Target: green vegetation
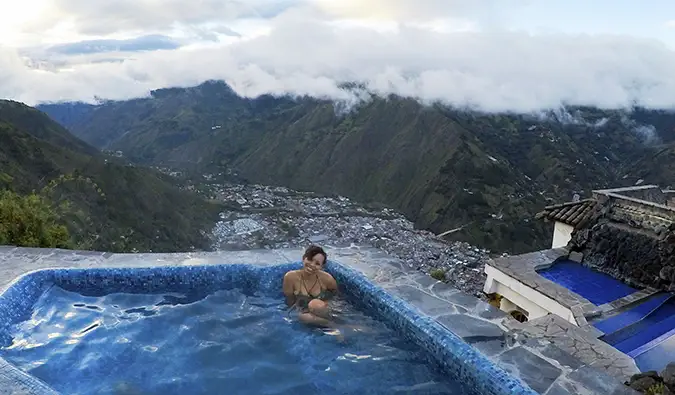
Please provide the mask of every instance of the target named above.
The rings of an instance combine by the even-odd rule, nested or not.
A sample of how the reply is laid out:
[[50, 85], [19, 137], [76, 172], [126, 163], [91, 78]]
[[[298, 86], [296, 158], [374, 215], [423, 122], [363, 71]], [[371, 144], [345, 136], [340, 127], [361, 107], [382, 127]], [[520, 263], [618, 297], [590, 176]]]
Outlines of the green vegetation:
[[[78, 136], [101, 149], [120, 150], [134, 163], [168, 165], [196, 173], [218, 173], [230, 168], [249, 181], [323, 193], [345, 195], [365, 203], [380, 202], [400, 210], [418, 226], [438, 233], [460, 228], [450, 236], [498, 251], [517, 253], [550, 246], [551, 226], [533, 218], [546, 204], [572, 199], [573, 193], [588, 194], [595, 188], [632, 185], [640, 179], [665, 186], [675, 184], [675, 114], [644, 111], [636, 113], [640, 121], [656, 124], [662, 146], [646, 145], [622, 112], [583, 108], [575, 109], [589, 124], [539, 119], [533, 116], [506, 114], [483, 114], [453, 109], [439, 105], [424, 106], [415, 101], [392, 96], [386, 99], [375, 98], [347, 114], [337, 114], [333, 103], [309, 98], [298, 99], [263, 97], [253, 100], [239, 98], [224, 83], [209, 82], [194, 88], [155, 90], [152, 98], [108, 103], [98, 106], [65, 103], [41, 107]], [[590, 124], [600, 121], [605, 125], [600, 129]]]
[[664, 395], [668, 393], [670, 393], [670, 391], [666, 392], [667, 390], [665, 385], [662, 381], [653, 385], [646, 390], [645, 395]]
[[[179, 191], [171, 178], [149, 169], [126, 164], [113, 158], [106, 157], [62, 128], [43, 113], [19, 103], [0, 100], [0, 187], [9, 217], [0, 217], [4, 235], [0, 242], [19, 245], [48, 245], [119, 252], [128, 251], [180, 251], [209, 248], [208, 232], [216, 219], [219, 207], [187, 192]], [[33, 216], [28, 216], [27, 210], [34, 210]], [[68, 233], [63, 233], [61, 225], [66, 227]]]
[[59, 216], [49, 201], [42, 196], [35, 194], [22, 196], [10, 191], [0, 191], [0, 245], [11, 245], [31, 247], [60, 248], [71, 248], [70, 236], [66, 227], [58, 223]]
[[430, 276], [435, 279], [441, 281], [445, 281], [445, 271], [442, 269], [435, 269], [430, 272]]

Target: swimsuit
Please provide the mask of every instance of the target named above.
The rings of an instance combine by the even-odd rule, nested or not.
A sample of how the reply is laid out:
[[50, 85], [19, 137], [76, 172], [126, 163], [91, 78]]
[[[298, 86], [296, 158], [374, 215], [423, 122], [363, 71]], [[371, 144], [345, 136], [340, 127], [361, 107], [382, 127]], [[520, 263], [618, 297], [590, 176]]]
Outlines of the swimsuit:
[[317, 299], [325, 301], [329, 299], [333, 296], [333, 292], [329, 290], [323, 290], [316, 296], [309, 294], [308, 295], [302, 294], [298, 294], [294, 297], [296, 297], [296, 304], [300, 307], [304, 309], [308, 307], [309, 302], [314, 299]]
[[329, 299], [333, 296], [333, 292], [331, 290], [323, 289], [323, 285], [317, 275], [317, 280], [311, 287], [313, 289], [318, 281], [321, 290], [319, 294], [315, 296], [310, 293], [310, 287], [309, 289], [301, 277], [301, 283], [307, 292], [307, 294], [299, 293], [295, 295], [296, 301], [296, 305], [305, 311], [307, 309], [310, 301], [316, 299], [325, 301]]

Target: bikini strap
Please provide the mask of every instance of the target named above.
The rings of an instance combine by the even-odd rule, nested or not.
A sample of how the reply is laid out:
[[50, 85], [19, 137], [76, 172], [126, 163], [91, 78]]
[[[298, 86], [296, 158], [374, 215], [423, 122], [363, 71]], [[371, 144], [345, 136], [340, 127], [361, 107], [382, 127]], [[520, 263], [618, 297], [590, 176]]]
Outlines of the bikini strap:
[[[302, 286], [304, 287], [308, 297], [312, 298], [316, 298], [311, 294], [311, 291], [307, 286], [302, 275], [300, 275], [301, 279]], [[317, 273], [315, 282], [312, 286], [312, 289], [318, 283], [320, 287], [320, 291], [319, 296], [323, 291], [323, 285], [320, 278], [318, 274]]]

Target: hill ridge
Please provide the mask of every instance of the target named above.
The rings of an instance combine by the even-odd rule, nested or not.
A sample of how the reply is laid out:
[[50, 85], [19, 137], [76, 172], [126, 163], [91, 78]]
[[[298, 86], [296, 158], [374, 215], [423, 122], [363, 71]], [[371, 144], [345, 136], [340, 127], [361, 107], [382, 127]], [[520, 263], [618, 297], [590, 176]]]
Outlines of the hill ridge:
[[9, 189], [21, 194], [35, 192], [46, 193], [55, 206], [68, 201], [70, 207], [62, 218], [74, 239], [75, 246], [88, 249], [118, 251], [176, 251], [208, 248], [210, 244], [206, 232], [217, 218], [217, 208], [186, 192], [181, 192], [170, 179], [153, 170], [129, 165], [117, 159], [103, 155], [95, 148], [78, 139], [43, 113], [18, 102], [0, 100], [0, 189]]
[[[71, 132], [99, 148], [118, 150], [135, 163], [169, 166], [199, 173], [235, 172], [253, 182], [331, 194], [338, 193], [363, 202], [378, 201], [399, 210], [419, 226], [438, 233], [461, 227], [453, 236], [498, 251], [520, 252], [545, 247], [550, 241], [550, 228], [534, 219], [535, 213], [550, 202], [570, 199], [573, 193], [585, 194], [596, 188], [633, 184], [640, 179], [667, 186], [675, 183], [675, 167], [654, 154], [661, 149], [668, 151], [675, 138], [675, 115], [667, 112], [636, 111], [633, 119], [624, 111], [577, 107], [546, 117], [535, 114], [488, 114], [450, 108], [440, 104], [424, 105], [415, 99], [390, 96], [386, 98], [375, 97], [345, 114], [338, 114], [331, 100], [262, 96], [255, 99], [240, 98], [225, 83], [167, 90], [157, 97], [106, 103], [63, 122]], [[663, 144], [650, 143], [633, 129], [652, 120], [660, 126], [653, 129]], [[38, 107], [57, 119], [63, 119], [63, 104]]]

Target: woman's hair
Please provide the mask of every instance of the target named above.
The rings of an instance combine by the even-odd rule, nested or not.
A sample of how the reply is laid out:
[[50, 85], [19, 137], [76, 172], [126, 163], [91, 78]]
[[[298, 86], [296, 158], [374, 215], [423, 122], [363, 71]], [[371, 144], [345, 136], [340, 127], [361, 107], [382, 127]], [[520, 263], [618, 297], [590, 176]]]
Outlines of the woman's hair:
[[306, 249], [304, 254], [302, 258], [305, 259], [313, 259], [315, 256], [319, 254], [323, 255], [325, 260], [327, 260], [327, 255], [323, 248], [319, 246], [313, 245], [311, 245]]

